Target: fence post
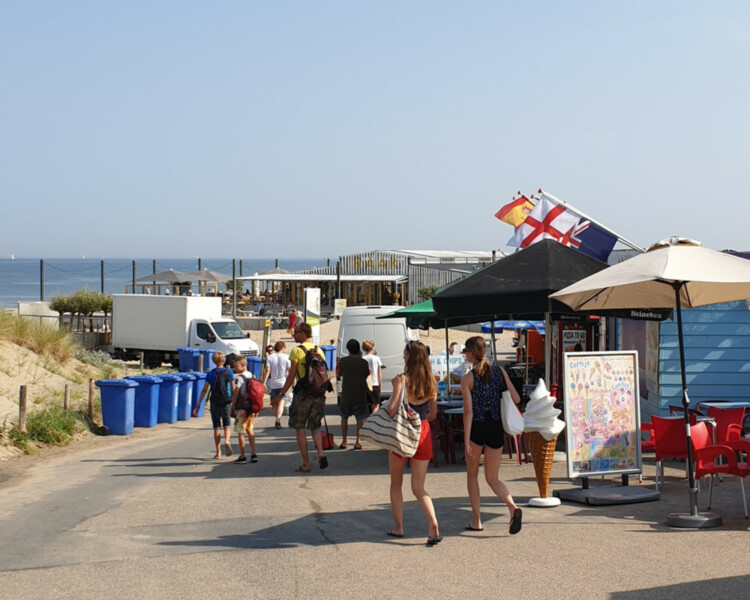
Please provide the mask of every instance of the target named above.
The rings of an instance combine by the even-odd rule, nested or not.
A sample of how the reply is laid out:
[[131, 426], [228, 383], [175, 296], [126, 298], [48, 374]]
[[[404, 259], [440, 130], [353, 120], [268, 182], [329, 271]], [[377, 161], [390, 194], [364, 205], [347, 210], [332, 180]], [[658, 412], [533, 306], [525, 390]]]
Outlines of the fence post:
[[93, 422], [94, 410], [94, 379], [89, 377], [88, 409], [89, 417]]
[[64, 389], [63, 409], [66, 411], [69, 409], [69, 396], [70, 398], [69, 389], [69, 384], [65, 384]]
[[204, 356], [201, 352], [198, 357], [198, 371], [200, 372], [204, 372], [203, 363]]
[[27, 385], [21, 385], [19, 392], [19, 415], [18, 430], [21, 432], [26, 432], [26, 422], [27, 400]]

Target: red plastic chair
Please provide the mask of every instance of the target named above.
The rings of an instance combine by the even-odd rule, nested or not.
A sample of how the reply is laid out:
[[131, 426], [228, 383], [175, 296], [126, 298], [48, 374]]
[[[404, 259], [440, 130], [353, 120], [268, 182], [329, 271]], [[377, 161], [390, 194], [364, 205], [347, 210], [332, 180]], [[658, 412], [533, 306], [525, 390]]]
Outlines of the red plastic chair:
[[641, 433], [647, 433], [650, 437], [647, 439], [641, 438], [641, 452], [654, 452], [656, 447], [655, 440], [655, 434], [653, 426], [651, 423], [641, 423], [641, 428], [640, 426]]
[[[746, 469], [747, 462], [744, 463], [746, 472], [742, 475], [738, 467], [738, 462], [733, 448], [728, 445], [713, 445], [712, 435], [705, 423], [699, 423], [691, 427], [691, 441], [695, 462], [695, 478], [697, 482], [705, 476], [711, 476], [709, 488], [709, 501], [706, 509], [710, 510], [712, 501], [713, 476], [720, 474], [738, 476], [740, 483], [745, 519], [748, 519], [747, 506], [743, 480], [750, 471]], [[745, 452], [750, 448], [750, 443], [743, 443], [746, 445]]]
[[745, 408], [741, 408], [727, 409], [709, 405], [708, 416], [713, 418], [716, 424], [716, 444], [722, 444], [731, 440], [740, 440], [742, 437], [742, 426], [745, 413]]
[[667, 459], [683, 459], [687, 458], [687, 445], [685, 427], [683, 419], [667, 418], [663, 418], [656, 416], [652, 416], [652, 422], [653, 430], [655, 434], [655, 438], [656, 488], [658, 492], [660, 479], [663, 485], [664, 475], [664, 468], [663, 461]]
[[504, 445], [508, 453], [509, 458], [513, 459], [513, 452], [512, 447], [515, 448], [518, 465], [522, 466], [522, 458], [525, 457], [525, 461], [528, 465], [529, 461], [529, 454], [525, 434], [523, 432], [517, 436], [512, 436], [506, 433], [504, 437]]

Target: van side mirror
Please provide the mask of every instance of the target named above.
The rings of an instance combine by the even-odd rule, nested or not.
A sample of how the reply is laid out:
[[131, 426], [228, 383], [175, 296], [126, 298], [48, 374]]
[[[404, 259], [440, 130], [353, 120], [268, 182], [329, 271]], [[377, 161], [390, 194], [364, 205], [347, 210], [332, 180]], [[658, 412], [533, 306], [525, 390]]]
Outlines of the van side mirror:
[[206, 339], [208, 343], [214, 343], [216, 340], [216, 336], [212, 333], [209, 332], [207, 335]]

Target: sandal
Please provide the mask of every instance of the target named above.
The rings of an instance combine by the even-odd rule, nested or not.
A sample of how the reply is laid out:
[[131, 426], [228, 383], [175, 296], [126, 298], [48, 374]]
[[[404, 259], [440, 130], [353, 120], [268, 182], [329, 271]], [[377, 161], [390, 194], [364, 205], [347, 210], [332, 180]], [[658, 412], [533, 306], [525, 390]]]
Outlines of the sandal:
[[327, 468], [328, 466], [328, 460], [326, 456], [324, 456], [319, 459], [319, 466], [321, 470]]
[[307, 473], [311, 472], [311, 468], [309, 467], [305, 468], [305, 467], [301, 465], [294, 469], [296, 473], [297, 472]]
[[434, 546], [440, 543], [443, 539], [441, 536], [436, 537], [428, 536], [428, 538], [426, 544], [428, 546]]
[[483, 527], [477, 528], [473, 527], [471, 524], [467, 524], [464, 529], [468, 531], [472, 531], [479, 532], [484, 530], [484, 528]]
[[354, 445], [354, 450], [360, 450], [362, 449], [362, 445], [358, 443]]
[[400, 534], [396, 533], [393, 531], [388, 531], [386, 535], [391, 537], [398, 538], [403, 538], [404, 536], [404, 534]]
[[225, 443], [224, 446], [225, 451], [225, 455], [228, 457], [231, 457], [232, 455], [232, 451], [231, 446], [229, 443]]
[[341, 443], [338, 448], [343, 450], [348, 448], [346, 447], [348, 447], [346, 443]]
[[516, 508], [513, 513], [510, 523], [509, 529], [509, 533], [512, 535], [516, 534], [521, 530], [522, 526], [522, 511], [520, 508]]

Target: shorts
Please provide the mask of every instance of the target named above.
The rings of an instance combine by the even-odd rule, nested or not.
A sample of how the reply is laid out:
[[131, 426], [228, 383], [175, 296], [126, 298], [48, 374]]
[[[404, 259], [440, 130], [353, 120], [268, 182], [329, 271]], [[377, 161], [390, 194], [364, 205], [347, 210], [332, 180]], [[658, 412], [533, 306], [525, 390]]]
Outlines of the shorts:
[[368, 392], [368, 404], [375, 406], [380, 406], [380, 386], [373, 386], [372, 391]]
[[505, 434], [501, 420], [495, 421], [489, 420], [482, 422], [473, 421], [471, 427], [470, 441], [479, 446], [486, 446], [492, 449], [499, 449], [503, 447]]
[[308, 429], [312, 431], [320, 429], [321, 422], [324, 414], [326, 400], [325, 396], [317, 396], [304, 394], [304, 392], [299, 392], [294, 394], [292, 402], [289, 408], [289, 426], [294, 429]]
[[346, 418], [353, 416], [359, 421], [366, 420], [370, 415], [370, 411], [366, 402], [356, 403], [341, 402], [339, 406], [340, 414], [342, 418]]
[[212, 423], [214, 430], [231, 427], [230, 408], [231, 404], [227, 403], [226, 405], [219, 407], [212, 403], [210, 409]]
[[281, 396], [281, 392], [283, 388], [273, 388], [275, 389], [270, 389], [269, 392], [270, 400], [273, 402], [276, 398]]
[[236, 433], [241, 433], [244, 431], [253, 432], [254, 428], [254, 423], [256, 415], [250, 413], [250, 416], [246, 416], [246, 411], [240, 410], [236, 411], [237, 417], [235, 420], [235, 425], [234, 429]]
[[[428, 461], [433, 459], [431, 429], [427, 420], [422, 420], [419, 443], [416, 454], [411, 459]], [[403, 461], [409, 460], [409, 457], [404, 457], [392, 451], [392, 454]]]

